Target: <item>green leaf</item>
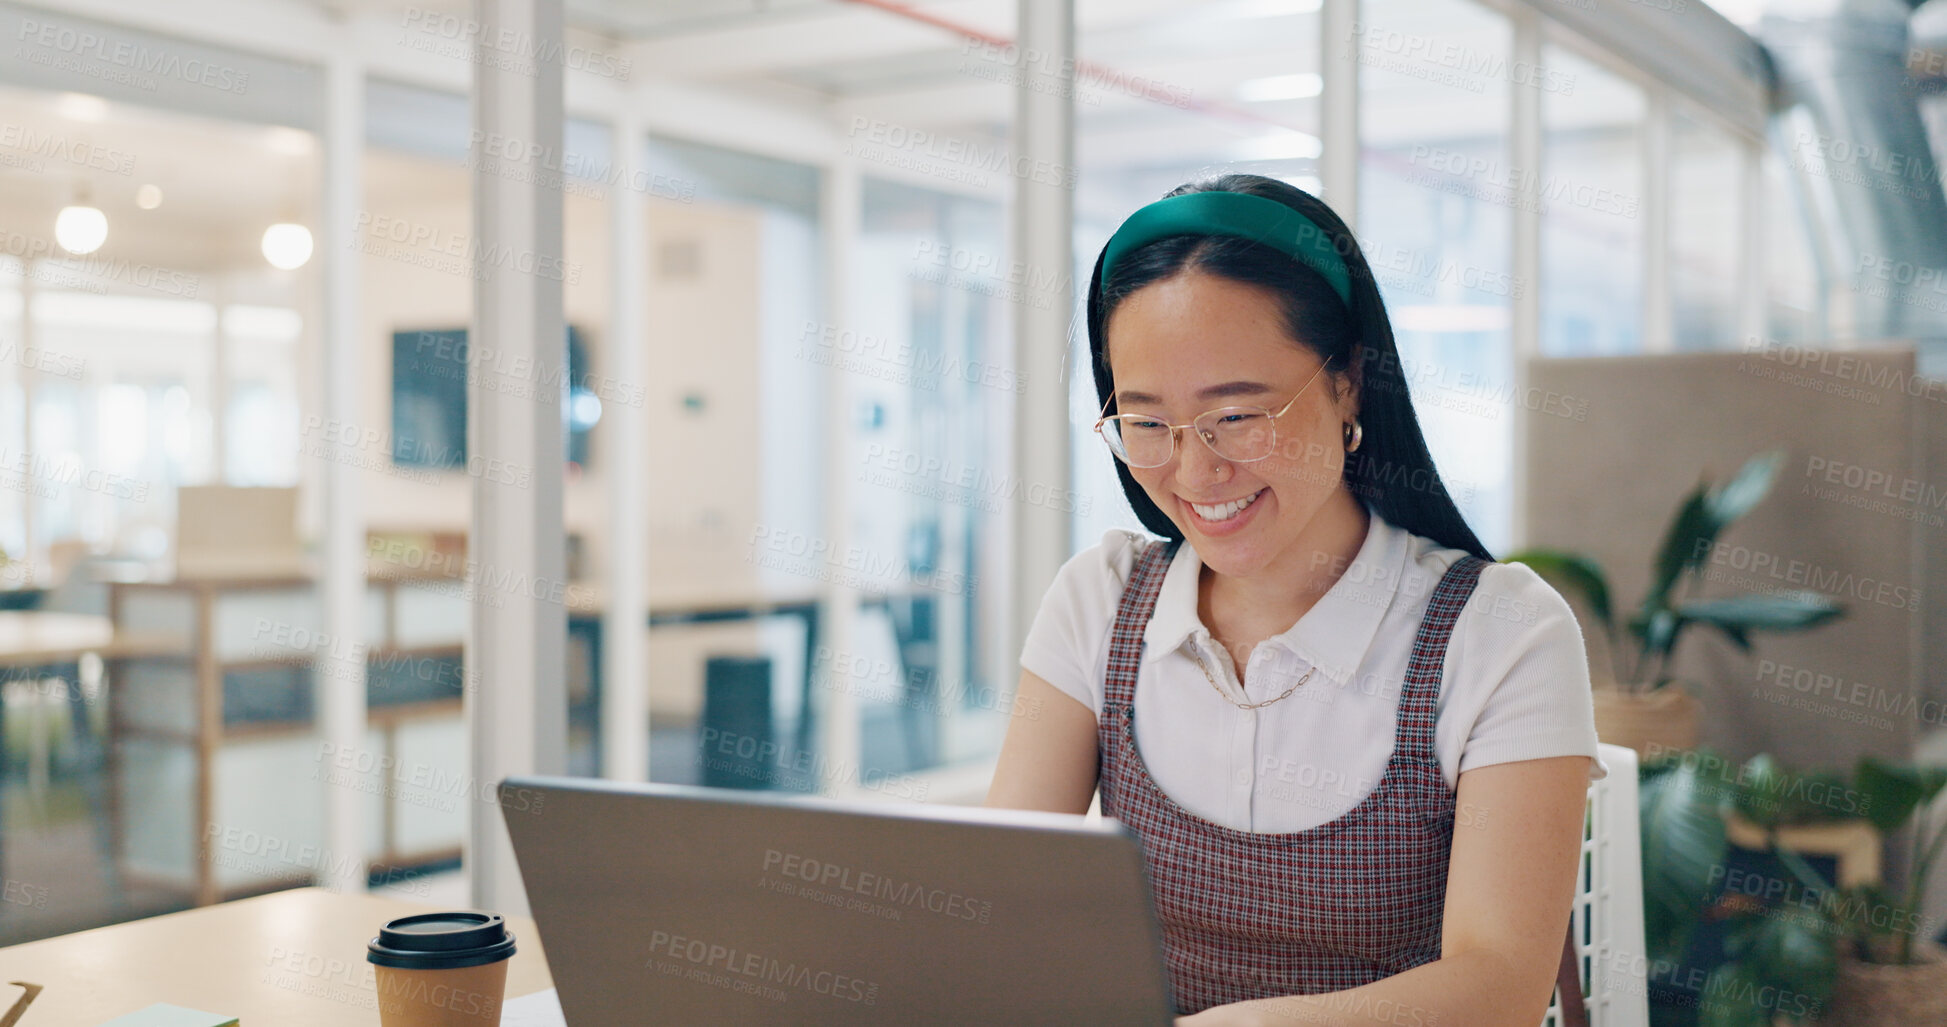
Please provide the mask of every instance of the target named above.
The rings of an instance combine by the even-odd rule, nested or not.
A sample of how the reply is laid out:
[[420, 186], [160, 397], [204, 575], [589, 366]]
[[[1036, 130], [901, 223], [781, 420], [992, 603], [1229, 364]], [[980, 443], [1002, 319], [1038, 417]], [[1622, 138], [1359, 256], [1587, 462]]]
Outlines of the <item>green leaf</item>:
[[1646, 939], [1652, 956], [1676, 960], [1707, 899], [1728, 848], [1724, 821], [1717, 811], [1720, 801], [1703, 780], [1699, 768], [1708, 761], [1674, 759], [1647, 764], [1641, 775], [1639, 799], [1644, 886]]
[[1851, 788], [1851, 784], [1844, 775], [1825, 769], [1813, 769], [1793, 774], [1792, 788], [1779, 798], [1781, 823], [1787, 825], [1815, 824], [1859, 819], [1867, 812], [1868, 804], [1865, 797]]
[[1684, 621], [1672, 609], [1664, 608], [1651, 611], [1646, 620], [1635, 622], [1632, 626], [1637, 628], [1645, 655], [1652, 656], [1668, 654]]
[[1759, 503], [1769, 492], [1777, 472], [1782, 466], [1787, 454], [1783, 449], [1769, 451], [1749, 459], [1730, 480], [1710, 495], [1709, 502], [1710, 514], [1719, 530], [1741, 518]]
[[1668, 528], [1659, 548], [1652, 580], [1641, 607], [1645, 615], [1667, 607], [1671, 590], [1685, 571], [1701, 562], [1717, 531], [1717, 523], [1711, 512], [1708, 484], [1700, 482], [1684, 500]]
[[1786, 456], [1785, 450], [1773, 450], [1747, 460], [1728, 482], [1717, 488], [1702, 480], [1682, 501], [1659, 547], [1650, 587], [1640, 608], [1645, 616], [1670, 605], [1671, 592], [1684, 573], [1703, 562], [1709, 548], [1724, 528], [1746, 514], [1766, 496]]
[[1760, 993], [1762, 986], [1742, 961], [1731, 961], [1720, 965], [1712, 970], [1699, 997], [1698, 1012], [1698, 1027], [1771, 1027], [1771, 1010], [1752, 998]]
[[1849, 940], [1863, 947], [1876, 962], [1891, 955], [1897, 943], [1893, 926], [1906, 924], [1904, 917], [1895, 917], [1887, 912], [1902, 910], [1893, 893], [1876, 883], [1855, 884], [1836, 893], [1838, 899], [1831, 904], [1829, 916], [1839, 925]]
[[1768, 831], [1778, 825], [1776, 795], [1783, 790], [1784, 772], [1774, 757], [1766, 753], [1761, 753], [1746, 761], [1734, 783], [1731, 804], [1739, 815]]
[[1772, 1015], [1783, 1015], [1797, 1022], [1808, 1016], [1815, 1017], [1829, 997], [1837, 970], [1837, 924], [1818, 911], [1789, 904], [1737, 915], [1728, 925], [1723, 939], [1728, 957], [1707, 979], [1700, 1004], [1700, 1024], [1770, 1024]]
[[1837, 969], [1837, 952], [1831, 922], [1807, 910], [1795, 906], [1762, 913], [1752, 942], [1746, 950], [1744, 965], [1753, 982], [1798, 993], [1822, 1004], [1829, 995]]
[[1764, 828], [1855, 819], [1864, 814], [1862, 799], [1842, 774], [1822, 769], [1795, 771], [1780, 764], [1768, 754], [1761, 753], [1748, 761], [1741, 770], [1734, 788], [1733, 804], [1740, 814]]
[[1865, 756], [1859, 762], [1855, 777], [1856, 787], [1862, 794], [1867, 807], [1865, 814], [1882, 834], [1891, 834], [1899, 830], [1917, 809], [1928, 803], [1947, 783], [1947, 767], [1889, 763]]
[[1526, 564], [1547, 581], [1570, 587], [1578, 593], [1592, 612], [1607, 627], [1613, 620], [1606, 577], [1597, 563], [1585, 555], [1559, 550], [1532, 547], [1507, 556], [1502, 562]]
[[1680, 618], [1740, 632], [1758, 630], [1785, 632], [1803, 630], [1844, 614], [1844, 605], [1817, 592], [1801, 591], [1772, 594], [1748, 594], [1732, 597], [1694, 600], [1677, 603], [1674, 608]]

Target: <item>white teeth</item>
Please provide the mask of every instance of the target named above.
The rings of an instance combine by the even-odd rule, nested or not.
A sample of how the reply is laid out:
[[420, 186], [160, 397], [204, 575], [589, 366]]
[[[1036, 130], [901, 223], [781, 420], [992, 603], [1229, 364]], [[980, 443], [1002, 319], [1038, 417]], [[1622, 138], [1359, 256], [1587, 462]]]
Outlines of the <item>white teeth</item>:
[[1261, 495], [1263, 490], [1259, 491], [1244, 499], [1216, 506], [1191, 505], [1198, 515], [1209, 521], [1223, 521], [1234, 517]]

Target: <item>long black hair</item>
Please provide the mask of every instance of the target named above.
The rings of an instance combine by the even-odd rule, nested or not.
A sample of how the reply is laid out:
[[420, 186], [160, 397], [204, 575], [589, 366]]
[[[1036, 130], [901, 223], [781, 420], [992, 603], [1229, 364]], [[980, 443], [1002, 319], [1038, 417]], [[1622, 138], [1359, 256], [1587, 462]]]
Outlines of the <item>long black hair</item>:
[[[1466, 521], [1437, 472], [1413, 408], [1390, 324], [1370, 268], [1347, 226], [1322, 200], [1283, 181], [1253, 174], [1229, 174], [1176, 187], [1168, 196], [1204, 191], [1229, 191], [1266, 197], [1296, 209], [1326, 232], [1345, 262], [1350, 280], [1350, 310], [1318, 271], [1278, 249], [1238, 237], [1215, 235], [1165, 237], [1123, 256], [1105, 289], [1101, 254], [1096, 258], [1087, 300], [1087, 326], [1098, 404], [1108, 404], [1114, 387], [1106, 352], [1105, 326], [1117, 304], [1143, 286], [1192, 270], [1267, 289], [1276, 296], [1288, 335], [1316, 353], [1333, 375], [1347, 376], [1360, 387], [1360, 449], [1347, 454], [1341, 482], [1373, 512], [1400, 528], [1488, 560], [1493, 560]], [[1123, 462], [1105, 453], [1114, 465], [1126, 497], [1145, 528], [1180, 543], [1183, 533], [1154, 503]]]

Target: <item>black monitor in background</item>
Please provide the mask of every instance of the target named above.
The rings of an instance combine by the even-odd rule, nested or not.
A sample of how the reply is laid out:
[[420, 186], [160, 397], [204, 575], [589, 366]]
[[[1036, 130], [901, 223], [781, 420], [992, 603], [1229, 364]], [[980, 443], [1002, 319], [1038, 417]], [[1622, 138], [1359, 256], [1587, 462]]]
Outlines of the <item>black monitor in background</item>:
[[[392, 390], [391, 459], [396, 466], [438, 469], [465, 468], [468, 454], [466, 437], [468, 348], [466, 328], [396, 331], [392, 338]], [[584, 467], [588, 458], [588, 433], [600, 415], [599, 401], [586, 383], [589, 372], [581, 332], [573, 325], [567, 328], [565, 369], [545, 361], [523, 368], [501, 360], [494, 363], [504, 378], [533, 390], [567, 387], [562, 399], [566, 434], [566, 461]]]

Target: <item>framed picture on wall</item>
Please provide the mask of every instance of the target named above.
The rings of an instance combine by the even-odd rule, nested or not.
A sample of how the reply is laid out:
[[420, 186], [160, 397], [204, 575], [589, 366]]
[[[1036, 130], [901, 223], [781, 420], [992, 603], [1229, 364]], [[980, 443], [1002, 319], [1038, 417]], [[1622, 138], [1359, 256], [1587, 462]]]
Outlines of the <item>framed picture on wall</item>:
[[[396, 466], [438, 469], [465, 468], [467, 457], [468, 344], [466, 327], [393, 332], [392, 342], [392, 461]], [[533, 388], [561, 386], [567, 462], [578, 467], [587, 466], [590, 430], [600, 417], [600, 402], [586, 384], [588, 374], [585, 347], [579, 328], [571, 325], [567, 329], [565, 374], [550, 373], [554, 368], [532, 370], [524, 377]]]

